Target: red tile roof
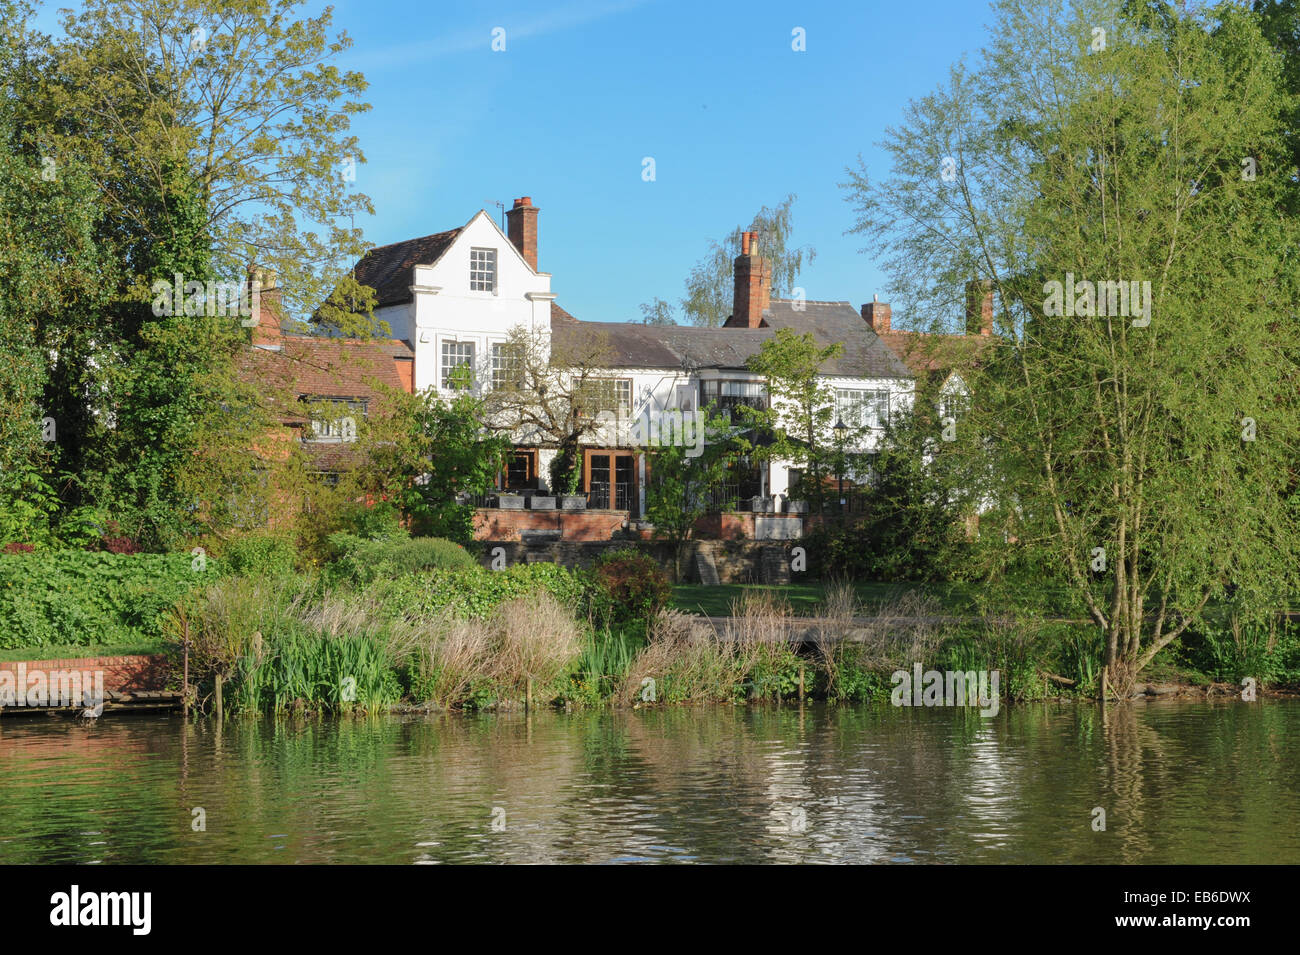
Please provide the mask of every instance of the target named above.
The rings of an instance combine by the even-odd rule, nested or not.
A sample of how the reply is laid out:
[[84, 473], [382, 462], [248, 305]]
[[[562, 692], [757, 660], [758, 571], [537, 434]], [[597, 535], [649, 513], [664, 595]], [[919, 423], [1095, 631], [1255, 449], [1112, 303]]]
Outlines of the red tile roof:
[[360, 283], [374, 288], [377, 296], [376, 308], [411, 301], [412, 272], [415, 265], [432, 265], [445, 253], [463, 229], [457, 228], [423, 237], [412, 239], [371, 249], [355, 266], [355, 278]]

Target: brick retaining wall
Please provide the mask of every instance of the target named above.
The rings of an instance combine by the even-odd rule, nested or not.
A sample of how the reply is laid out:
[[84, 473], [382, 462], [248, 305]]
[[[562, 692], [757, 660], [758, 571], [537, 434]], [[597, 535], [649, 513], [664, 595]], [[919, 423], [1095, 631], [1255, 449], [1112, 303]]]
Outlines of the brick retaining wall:
[[[34, 671], [79, 671], [86, 672], [103, 671], [104, 688], [105, 692], [124, 692], [163, 689], [168, 675], [168, 663], [166, 657], [159, 655], [130, 655], [55, 659], [43, 659], [22, 661], [28, 674]], [[9, 671], [17, 676], [19, 661], [2, 661], [0, 665], [0, 670]]]

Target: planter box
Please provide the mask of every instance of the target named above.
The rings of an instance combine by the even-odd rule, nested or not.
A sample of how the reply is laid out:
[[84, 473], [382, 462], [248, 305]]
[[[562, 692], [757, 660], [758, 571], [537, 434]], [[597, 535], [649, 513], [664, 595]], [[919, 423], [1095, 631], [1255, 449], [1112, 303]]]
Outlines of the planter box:
[[568, 510], [582, 510], [586, 509], [587, 502], [585, 497], [581, 495], [565, 495], [560, 498], [560, 503], [561, 509]]
[[557, 506], [557, 499], [552, 496], [533, 496], [530, 500], [530, 508], [533, 510], [554, 510]]
[[498, 496], [497, 501], [498, 509], [523, 510], [524, 506], [524, 499], [521, 495], [503, 494]]
[[751, 510], [755, 513], [772, 513], [774, 504], [773, 498], [767, 497], [754, 496], [751, 500]]
[[805, 501], [792, 501], [787, 501], [787, 512], [793, 514], [804, 514], [808, 513], [808, 503]]

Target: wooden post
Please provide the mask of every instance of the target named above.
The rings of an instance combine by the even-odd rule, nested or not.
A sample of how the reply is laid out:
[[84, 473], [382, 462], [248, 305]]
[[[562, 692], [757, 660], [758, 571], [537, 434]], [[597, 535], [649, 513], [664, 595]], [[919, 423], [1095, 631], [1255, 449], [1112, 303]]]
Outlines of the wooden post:
[[533, 682], [531, 677], [529, 677], [526, 684], [526, 690], [525, 711], [526, 713], [530, 711], [532, 707], [533, 687]]
[[805, 669], [803, 664], [801, 664], [799, 669], [798, 688], [798, 697], [800, 702], [803, 702], [805, 698]]
[[219, 723], [223, 717], [223, 701], [222, 696], [223, 680], [223, 676], [219, 671], [215, 676], [214, 690], [216, 717]]
[[1104, 664], [1101, 670], [1101, 700], [1103, 704], [1106, 702], [1108, 691], [1108, 667]]
[[188, 715], [189, 665], [189, 641], [188, 626], [186, 623], [185, 628], [185, 636], [183, 645], [184, 651], [184, 668], [182, 694], [183, 694], [183, 716], [187, 719]]

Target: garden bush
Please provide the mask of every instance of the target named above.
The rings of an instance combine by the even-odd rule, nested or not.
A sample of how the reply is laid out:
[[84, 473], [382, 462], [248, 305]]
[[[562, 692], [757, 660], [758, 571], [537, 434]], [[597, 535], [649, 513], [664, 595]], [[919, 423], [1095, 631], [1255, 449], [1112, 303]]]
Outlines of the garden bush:
[[651, 618], [671, 600], [672, 590], [668, 576], [653, 558], [646, 554], [631, 548], [620, 548], [602, 555], [595, 563], [592, 572], [595, 580], [609, 598], [614, 620], [619, 621]]
[[602, 622], [608, 619], [611, 611], [608, 598], [603, 589], [594, 584], [589, 574], [548, 563], [517, 565], [502, 571], [487, 571], [476, 565], [466, 569], [441, 569], [374, 582], [367, 594], [393, 614], [423, 615], [438, 612], [464, 619], [487, 619], [499, 605], [511, 599], [539, 592], [547, 593], [578, 617]]
[[279, 576], [293, 571], [297, 556], [292, 540], [278, 535], [258, 534], [235, 539], [227, 544], [223, 555], [225, 568], [229, 573], [253, 576]]
[[383, 577], [398, 577], [406, 574], [434, 570], [469, 570], [478, 568], [477, 560], [458, 544], [441, 538], [397, 538], [381, 540], [367, 540], [353, 534], [339, 533], [330, 536], [330, 547], [337, 556], [330, 568], [331, 580], [347, 580], [359, 584], [366, 584]]

